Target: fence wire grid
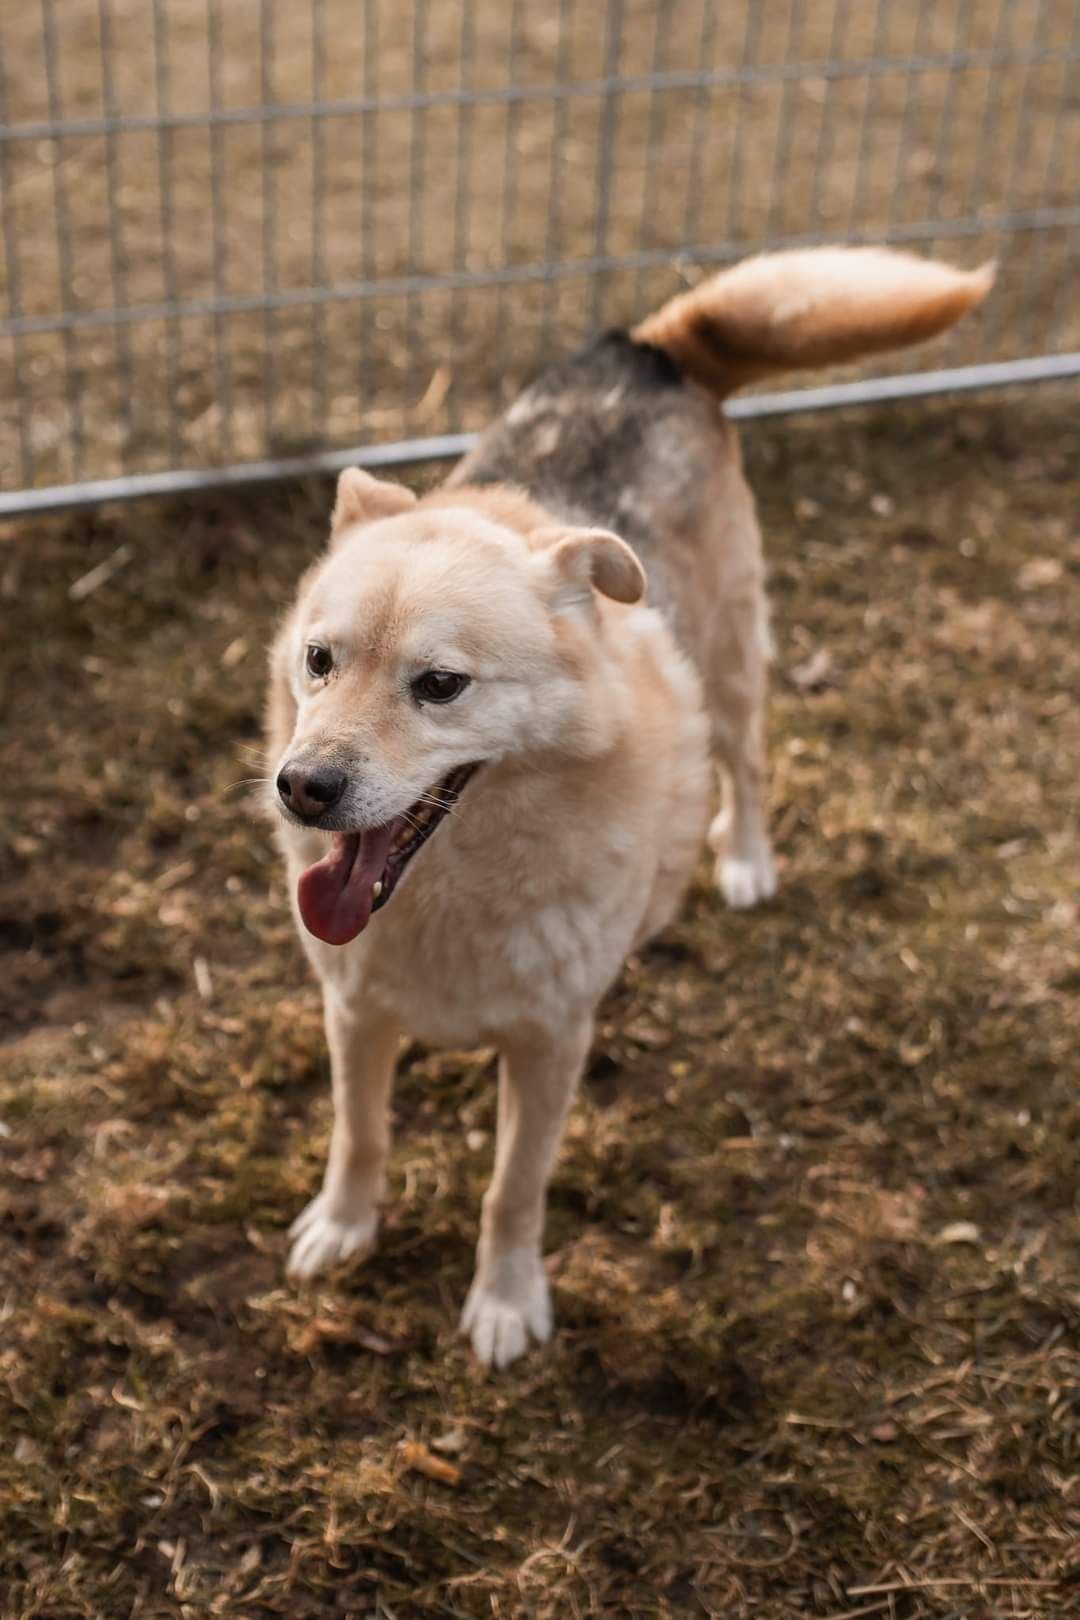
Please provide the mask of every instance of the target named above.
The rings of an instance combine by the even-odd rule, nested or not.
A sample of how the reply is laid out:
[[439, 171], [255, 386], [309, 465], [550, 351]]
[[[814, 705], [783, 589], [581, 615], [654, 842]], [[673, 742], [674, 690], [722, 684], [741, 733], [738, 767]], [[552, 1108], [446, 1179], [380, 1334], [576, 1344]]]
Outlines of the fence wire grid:
[[608, 323], [631, 321], [706, 270], [767, 247], [824, 242], [891, 242], [972, 264], [996, 256], [1000, 282], [983, 315], [904, 371], [740, 401], [742, 412], [1080, 373], [1077, 297], [1080, 0], [532, 0], [20, 0], [0, 17], [0, 513], [363, 461], [382, 464], [455, 451], [546, 359]]

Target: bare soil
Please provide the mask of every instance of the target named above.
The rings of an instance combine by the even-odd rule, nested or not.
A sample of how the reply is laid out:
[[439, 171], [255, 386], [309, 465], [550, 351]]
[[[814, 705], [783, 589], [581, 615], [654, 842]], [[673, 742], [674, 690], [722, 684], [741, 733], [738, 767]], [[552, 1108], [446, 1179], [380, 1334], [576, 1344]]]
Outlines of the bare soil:
[[[1080, 537], [1075, 392], [769, 423], [746, 437], [767, 530], [779, 657], [771, 715], [771, 813], [783, 874], [777, 901], [747, 916], [726, 913], [702, 873], [681, 922], [627, 968], [610, 1000], [552, 1189], [548, 1249], [560, 1328], [548, 1351], [484, 1380], [455, 1332], [493, 1143], [492, 1055], [409, 1050], [401, 1066], [390, 1208], [376, 1257], [302, 1291], [284, 1283], [285, 1228], [319, 1180], [330, 1105], [317, 999], [294, 938], [268, 828], [250, 811], [244, 779], [257, 778], [264, 647], [297, 575], [322, 542], [330, 494], [323, 484], [183, 505], [99, 510], [8, 532], [0, 542], [3, 823], [0, 827], [0, 1221], [0, 1587], [5, 1617], [573, 1616], [577, 1615], [1055, 1620], [1080, 1613], [1078, 1147]], [[112, 575], [83, 596], [70, 586], [104, 563]], [[432, 1479], [415, 1458], [460, 1471]]]

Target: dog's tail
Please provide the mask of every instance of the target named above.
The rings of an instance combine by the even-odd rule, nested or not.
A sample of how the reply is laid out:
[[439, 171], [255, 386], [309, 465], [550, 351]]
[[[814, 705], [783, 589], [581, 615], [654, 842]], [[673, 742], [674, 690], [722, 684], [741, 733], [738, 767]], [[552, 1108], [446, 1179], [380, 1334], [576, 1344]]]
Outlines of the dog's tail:
[[786, 370], [829, 366], [916, 343], [941, 333], [985, 297], [995, 279], [992, 262], [970, 272], [881, 247], [827, 247], [757, 255], [709, 278], [690, 291], [676, 297], [633, 329], [633, 340], [662, 348], [683, 370], [723, 398], [747, 384]]

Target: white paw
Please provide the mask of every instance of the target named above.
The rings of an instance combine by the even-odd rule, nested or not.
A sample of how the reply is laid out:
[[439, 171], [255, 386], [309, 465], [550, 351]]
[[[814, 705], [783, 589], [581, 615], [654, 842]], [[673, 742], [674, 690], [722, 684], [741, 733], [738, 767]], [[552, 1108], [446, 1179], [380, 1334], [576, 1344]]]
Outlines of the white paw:
[[377, 1213], [372, 1212], [358, 1219], [345, 1219], [332, 1213], [325, 1193], [320, 1193], [300, 1214], [290, 1228], [290, 1236], [294, 1239], [286, 1266], [288, 1273], [299, 1278], [309, 1278], [339, 1263], [369, 1251], [374, 1245], [378, 1221]]
[[[525, 1352], [531, 1339], [544, 1344], [551, 1336], [553, 1321], [547, 1281], [538, 1259], [533, 1258], [528, 1275], [515, 1278], [508, 1287], [497, 1289], [475, 1278], [462, 1313], [461, 1328], [470, 1338], [474, 1353], [482, 1365], [503, 1369]], [[501, 1267], [505, 1280], [508, 1267]]]
[[767, 850], [751, 859], [723, 857], [716, 863], [716, 881], [727, 903], [734, 909], [747, 909], [776, 894], [777, 882], [771, 856]]

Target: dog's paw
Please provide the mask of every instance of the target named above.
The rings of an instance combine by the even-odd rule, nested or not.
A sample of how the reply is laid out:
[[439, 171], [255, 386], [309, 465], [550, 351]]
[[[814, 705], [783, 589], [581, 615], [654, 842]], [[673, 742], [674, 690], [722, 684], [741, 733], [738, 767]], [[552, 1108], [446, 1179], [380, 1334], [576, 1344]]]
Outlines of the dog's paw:
[[370, 1251], [375, 1241], [378, 1219], [374, 1211], [358, 1219], [345, 1219], [332, 1213], [325, 1194], [321, 1192], [300, 1214], [289, 1229], [293, 1241], [286, 1267], [288, 1274], [301, 1279], [311, 1278], [339, 1263]]
[[750, 860], [723, 856], [716, 864], [716, 879], [718, 887], [729, 906], [736, 909], [747, 909], [776, 894], [777, 882], [771, 854], [766, 850]]
[[497, 1288], [476, 1277], [473, 1282], [462, 1313], [461, 1328], [469, 1337], [476, 1357], [485, 1367], [505, 1368], [525, 1352], [531, 1339], [542, 1344], [551, 1337], [553, 1321], [548, 1284], [538, 1258], [531, 1257], [532, 1264], [516, 1278], [506, 1280], [504, 1266], [504, 1286]]

